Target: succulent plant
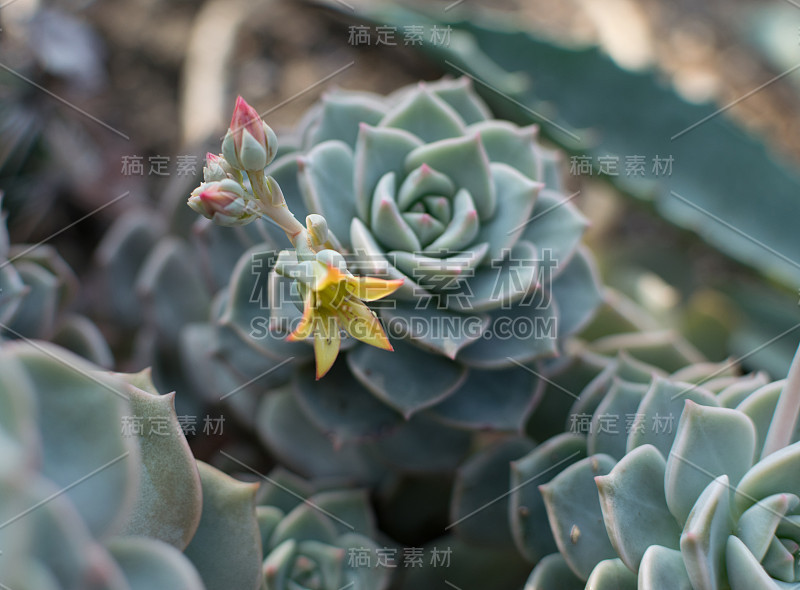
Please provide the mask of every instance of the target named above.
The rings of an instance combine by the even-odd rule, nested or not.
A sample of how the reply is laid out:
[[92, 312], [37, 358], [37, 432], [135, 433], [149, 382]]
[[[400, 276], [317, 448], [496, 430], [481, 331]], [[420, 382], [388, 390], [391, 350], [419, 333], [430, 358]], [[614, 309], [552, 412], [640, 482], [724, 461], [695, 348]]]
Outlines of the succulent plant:
[[800, 448], [797, 425], [800, 403], [798, 391], [799, 355], [787, 380], [770, 382], [764, 373], [738, 376], [734, 363], [691, 365], [669, 375], [640, 362], [624, 358], [610, 366], [581, 392], [571, 411], [572, 431], [556, 436], [511, 464], [510, 524], [516, 546], [532, 561], [540, 560], [529, 579], [526, 589], [570, 588], [668, 590], [794, 588], [799, 581], [795, 565], [799, 539], [796, 509], [800, 501], [797, 477]]
[[[79, 289], [78, 279], [67, 263], [54, 248], [46, 244], [10, 244], [5, 217], [0, 211], [0, 339], [34, 338], [48, 340], [59, 344], [103, 367], [110, 368], [113, 362], [112, 354], [102, 334], [95, 324], [85, 316], [73, 312], [70, 308]], [[0, 191], [0, 205], [2, 205], [2, 195]]]

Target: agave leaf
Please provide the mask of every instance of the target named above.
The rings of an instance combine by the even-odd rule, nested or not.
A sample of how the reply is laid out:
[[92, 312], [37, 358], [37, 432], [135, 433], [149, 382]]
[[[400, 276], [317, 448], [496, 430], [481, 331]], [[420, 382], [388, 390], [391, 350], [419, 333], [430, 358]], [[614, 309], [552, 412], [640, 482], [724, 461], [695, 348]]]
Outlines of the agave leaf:
[[202, 486], [203, 507], [199, 526], [185, 553], [200, 574], [207, 590], [227, 589], [232, 587], [257, 590], [261, 587], [261, 561], [262, 557], [261, 538], [255, 511], [255, 495], [259, 484], [239, 482], [199, 460], [197, 464]]
[[669, 549], [678, 549], [681, 530], [667, 508], [663, 484], [666, 465], [666, 461], [656, 448], [648, 444], [637, 448], [623, 457], [607, 476], [596, 477], [605, 526], [610, 540], [620, 558], [631, 571], [638, 572], [643, 556], [650, 546], [659, 545]]
[[463, 136], [465, 127], [463, 122], [455, 110], [443, 100], [430, 91], [423, 82], [417, 88], [410, 91], [399, 104], [393, 107], [380, 122], [380, 126], [403, 129], [422, 139], [425, 144], [445, 139]]
[[726, 575], [724, 568], [724, 560], [726, 541], [731, 532], [730, 495], [729, 479], [727, 475], [720, 475], [708, 485], [697, 500], [688, 517], [680, 538], [680, 548], [692, 586], [697, 590], [718, 590], [725, 587]]
[[463, 383], [467, 376], [467, 368], [444, 357], [431, 355], [401, 339], [393, 339], [394, 353], [369, 346], [359, 346], [347, 354], [347, 363], [353, 375], [380, 400], [399, 411], [408, 419], [418, 411], [441, 401], [453, 393]]
[[539, 487], [546, 506], [551, 529], [560, 552], [576, 575], [582, 579], [587, 580], [595, 566], [603, 560], [615, 558], [616, 553], [609, 540], [603, 520], [599, 498], [594, 480], [595, 477], [608, 474], [616, 462], [609, 456], [600, 454], [588, 457], [569, 466], [548, 483]]
[[[327, 221], [329, 229], [339, 238], [345, 240], [349, 237], [350, 222], [355, 215], [355, 205], [352, 198], [353, 174], [354, 163], [352, 149], [343, 142], [332, 140], [314, 146], [307, 154], [298, 160], [298, 179], [305, 206], [309, 211], [323, 215]], [[344, 241], [343, 245], [349, 248], [349, 241]]]
[[637, 590], [637, 575], [627, 568], [623, 562], [619, 559], [608, 559], [598, 563], [587, 580], [586, 587], [595, 590]]
[[755, 444], [755, 429], [748, 417], [734, 410], [702, 406], [687, 400], [677, 431], [675, 441], [668, 457], [665, 481], [666, 498], [670, 511], [681, 524], [685, 522], [696, 501], [714, 478], [725, 474], [731, 486], [735, 486], [753, 463]]
[[173, 546], [157, 540], [138, 537], [119, 537], [110, 540], [107, 544], [107, 548], [120, 568], [131, 590], [150, 590], [154, 588], [169, 588], [177, 590], [198, 590], [204, 588], [203, 583], [197, 571], [188, 559]]
[[489, 448], [475, 455], [466, 461], [459, 470], [456, 477], [450, 514], [451, 523], [447, 528], [452, 528], [458, 537], [474, 545], [513, 550], [513, 541], [508, 519], [509, 501], [506, 493], [511, 471], [511, 462], [528, 453], [532, 447], [532, 443], [525, 438], [512, 438]]
[[[539, 486], [548, 482], [561, 470], [586, 457], [586, 445], [584, 437], [573, 434], [564, 433], [548, 440], [523, 457], [511, 462], [509, 513], [511, 532], [517, 548], [529, 561], [534, 562], [546, 555], [557, 551], [557, 547], [550, 530], [546, 508]], [[553, 575], [563, 577], [559, 567], [555, 573], [542, 574], [544, 580]], [[565, 568], [570, 572], [570, 579], [575, 576], [564, 563]]]
[[554, 553], [542, 558], [537, 564], [527, 581], [524, 590], [551, 590], [555, 589], [564, 590], [584, 590], [585, 586], [585, 582], [576, 576], [569, 567], [566, 562], [560, 554]]
[[[471, 369], [465, 382], [455, 392], [442, 402], [428, 410], [430, 415], [446, 424], [457, 428], [476, 429], [489, 429], [499, 431], [521, 432], [527, 418], [535, 402], [537, 392], [543, 385], [543, 381], [524, 367], [515, 366], [509, 369], [491, 370]], [[507, 390], [500, 400], [494, 393], [491, 386], [499, 381], [507, 385]]]

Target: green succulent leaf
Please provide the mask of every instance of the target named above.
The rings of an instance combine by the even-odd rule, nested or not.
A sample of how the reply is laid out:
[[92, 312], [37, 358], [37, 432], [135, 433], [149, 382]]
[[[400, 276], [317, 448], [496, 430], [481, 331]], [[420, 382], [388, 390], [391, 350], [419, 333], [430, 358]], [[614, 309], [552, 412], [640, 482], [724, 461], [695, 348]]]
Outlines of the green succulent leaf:
[[783, 493], [800, 490], [800, 441], [773, 453], [757, 463], [741, 478], [734, 497], [735, 515], [740, 515], [760, 498], [765, 498], [774, 494]]
[[151, 590], [155, 588], [168, 588], [176, 590], [203, 590], [205, 587], [198, 573], [188, 559], [173, 546], [156, 540], [137, 537], [119, 537], [110, 540], [107, 544], [110, 553], [121, 569], [131, 590]]
[[[511, 531], [516, 547], [529, 561], [534, 562], [546, 555], [557, 551], [557, 546], [550, 530], [546, 508], [539, 486], [548, 482], [562, 470], [586, 457], [586, 443], [583, 437], [575, 434], [565, 433], [548, 440], [523, 457], [511, 463], [509, 511]], [[555, 573], [542, 574], [544, 580], [554, 575], [561, 578], [558, 567]], [[567, 578], [574, 577], [570, 569]]]
[[134, 436], [140, 447], [139, 486], [137, 497], [123, 532], [126, 535], [138, 535], [160, 540], [182, 550], [189, 544], [200, 522], [203, 501], [201, 484], [196, 463], [183, 433], [174, 409], [174, 393], [163, 396], [154, 395], [134, 387], [128, 387], [126, 393], [130, 396], [131, 418], [141, 422], [141, 432]]
[[636, 417], [639, 406], [648, 390], [647, 386], [615, 379], [612, 383], [611, 387], [597, 408], [592, 419], [591, 428], [587, 443], [589, 454], [604, 453], [618, 459], [622, 459], [626, 451], [628, 422]]
[[736, 534], [742, 541], [757, 560], [761, 562], [766, 554], [777, 530], [787, 512], [792, 511], [800, 504], [800, 498], [793, 494], [776, 494], [763, 499], [746, 510], [738, 520]]
[[725, 550], [728, 578], [732, 590], [774, 590], [779, 587], [750, 552], [742, 541], [734, 535], [730, 535], [727, 539]]
[[276, 527], [270, 539], [270, 546], [264, 550], [275, 550], [286, 541], [291, 540], [300, 543], [307, 541], [317, 541], [329, 545], [333, 543], [337, 537], [337, 529], [329, 515], [310, 499], [307, 503], [301, 503], [285, 516]]
[[452, 528], [459, 537], [472, 544], [513, 550], [513, 540], [507, 516], [509, 508], [509, 502], [506, 492], [511, 472], [511, 462], [530, 452], [532, 445], [529, 440], [519, 438], [514, 438], [493, 446], [467, 460], [459, 470], [455, 481], [450, 515], [451, 523], [448, 529]]
[[614, 558], [616, 553], [607, 535], [594, 478], [609, 473], [616, 463], [610, 456], [600, 454], [588, 457], [569, 466], [548, 483], [540, 487], [547, 511], [551, 529], [560, 552], [576, 575], [582, 579], [588, 579], [596, 565], [604, 560]]
[[[471, 369], [463, 385], [442, 402], [427, 411], [437, 419], [456, 428], [477, 429], [488, 429], [499, 431], [521, 432], [535, 401], [537, 392], [542, 386], [543, 382], [526, 367], [514, 367], [509, 369], [493, 370]], [[499, 399], [491, 386], [499, 380], [507, 385], [506, 394]]]
[[664, 588], [669, 588], [673, 590], [694, 590], [688, 576], [681, 552], [658, 545], [652, 545], [646, 550], [639, 567], [638, 576], [638, 590], [660, 590]]
[[392, 108], [380, 122], [381, 127], [399, 128], [408, 131], [421, 139], [426, 143], [462, 136], [465, 128], [463, 122], [455, 110], [443, 100], [430, 91], [424, 84], [420, 84], [417, 89], [410, 91], [399, 105]]
[[315, 126], [305, 144], [310, 145], [317, 145], [328, 140], [341, 140], [351, 148], [355, 146], [359, 129], [359, 124], [363, 122], [369, 125], [377, 125], [385, 115], [386, 108], [380, 101], [361, 96], [354, 95], [343, 91], [325, 92], [321, 99], [321, 108]]
[[585, 586], [585, 581], [577, 577], [560, 554], [554, 553], [542, 558], [537, 564], [527, 581], [524, 590], [584, 590]]
[[202, 514], [196, 533], [184, 552], [200, 574], [207, 590], [237, 588], [258, 590], [261, 586], [261, 561], [262, 557], [261, 538], [255, 511], [255, 496], [258, 485], [238, 481], [199, 460], [197, 465], [201, 480], [203, 501]]
[[663, 484], [666, 467], [666, 461], [656, 448], [647, 444], [627, 453], [607, 476], [600, 476], [595, 479], [599, 491], [600, 503], [607, 532], [612, 544], [620, 558], [631, 571], [638, 572], [644, 555], [650, 546], [659, 545], [669, 549], [678, 549], [681, 530], [667, 508]]
[[8, 326], [8, 331], [13, 335], [20, 335], [32, 338], [50, 338], [53, 333], [59, 302], [59, 292], [60, 284], [57, 276], [45, 268], [31, 261], [23, 260], [15, 263], [15, 267], [19, 277], [25, 285], [23, 295]]
[[593, 570], [586, 583], [586, 587], [595, 590], [637, 590], [637, 575], [627, 568], [623, 562], [619, 559], [610, 559], [599, 562]]
[[699, 590], [718, 590], [725, 587], [726, 575], [723, 565], [727, 539], [731, 532], [730, 499], [730, 483], [727, 475], [720, 475], [708, 485], [697, 500], [688, 517], [680, 538], [680, 548], [692, 587]]
[[679, 423], [675, 440], [668, 459], [665, 480], [666, 499], [671, 512], [680, 523], [684, 523], [698, 498], [714, 479], [724, 474], [731, 486], [736, 486], [753, 463], [755, 444], [755, 430], [751, 421], [743, 414], [730, 409], [701, 406], [691, 401], [687, 401]]
[[370, 346], [359, 346], [347, 354], [347, 363], [353, 375], [380, 400], [399, 411], [408, 419], [420, 410], [440, 402], [454, 392], [466, 380], [467, 368], [444, 357], [431, 355], [401, 339], [395, 339], [392, 343], [394, 352], [386, 351]]

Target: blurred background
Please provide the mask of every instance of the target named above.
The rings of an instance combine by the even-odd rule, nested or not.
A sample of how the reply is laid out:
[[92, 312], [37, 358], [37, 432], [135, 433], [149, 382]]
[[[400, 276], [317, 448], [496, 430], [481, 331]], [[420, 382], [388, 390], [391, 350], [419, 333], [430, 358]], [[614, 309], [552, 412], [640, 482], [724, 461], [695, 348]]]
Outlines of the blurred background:
[[[114, 221], [130, 210], [162, 208], [164, 202], [181, 204], [200, 177], [205, 151], [216, 147], [227, 125], [237, 93], [261, 111], [283, 141], [308, 108], [331, 86], [386, 93], [415, 80], [434, 80], [445, 74], [468, 75], [497, 115], [522, 123], [540, 123], [546, 140], [565, 151], [564, 170], [578, 206], [593, 221], [588, 237], [607, 283], [648, 310], [658, 325], [679, 328], [709, 359], [740, 358], [746, 366], [782, 375], [800, 339], [800, 231], [800, 100], [800, 5], [792, 1], [584, 0], [458, 1], [392, 5], [354, 2], [137, 0], [73, 1], [6, 0], [0, 4], [0, 183], [12, 243], [47, 243], [56, 247], [79, 279], [74, 305], [98, 322], [122, 368], [138, 368], [121, 336], [112, 332], [113, 314], [97, 313], [98, 244]], [[630, 173], [636, 161], [645, 165], [645, 174]]]

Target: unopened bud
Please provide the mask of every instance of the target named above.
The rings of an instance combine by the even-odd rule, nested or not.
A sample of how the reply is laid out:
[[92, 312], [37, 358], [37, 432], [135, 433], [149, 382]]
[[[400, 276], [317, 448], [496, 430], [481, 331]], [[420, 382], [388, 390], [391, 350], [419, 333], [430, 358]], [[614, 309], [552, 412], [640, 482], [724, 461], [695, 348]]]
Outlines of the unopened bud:
[[231, 179], [240, 183], [242, 180], [242, 175], [240, 171], [234, 168], [220, 155], [216, 155], [211, 153], [207, 153], [206, 158], [206, 164], [203, 169], [204, 182], [210, 182], [219, 181], [227, 179]]
[[247, 206], [242, 187], [236, 182], [229, 179], [219, 181], [204, 183], [193, 191], [188, 201], [188, 205], [198, 213], [220, 225], [227, 226], [244, 225], [254, 220], [257, 216]]
[[250, 106], [240, 95], [237, 99], [230, 126], [222, 144], [222, 150], [224, 157], [231, 166], [240, 170], [255, 172], [263, 171], [274, 158], [277, 150], [277, 138], [274, 132], [261, 118], [255, 109]]
[[322, 216], [318, 214], [311, 214], [306, 217], [306, 227], [312, 241], [312, 245], [316, 248], [323, 246], [328, 241], [328, 225], [326, 219]]

